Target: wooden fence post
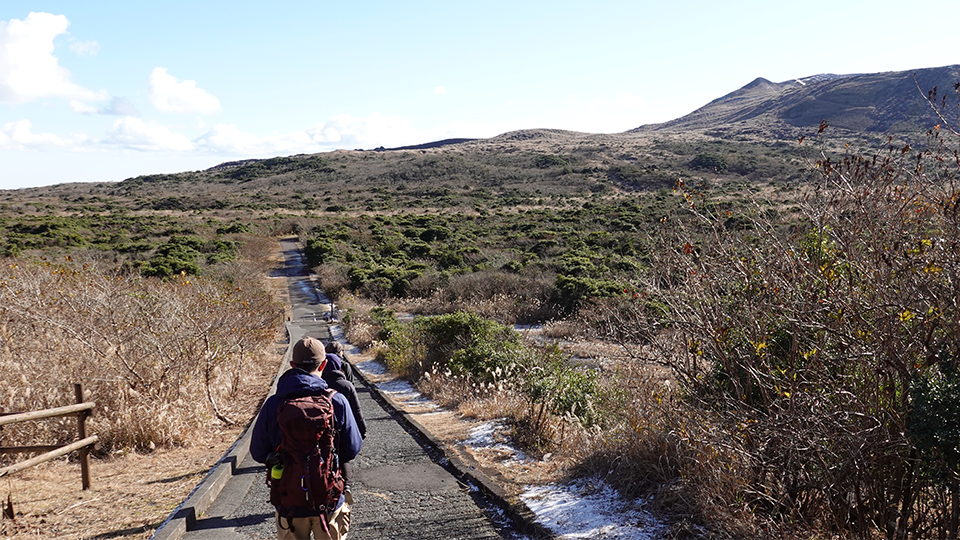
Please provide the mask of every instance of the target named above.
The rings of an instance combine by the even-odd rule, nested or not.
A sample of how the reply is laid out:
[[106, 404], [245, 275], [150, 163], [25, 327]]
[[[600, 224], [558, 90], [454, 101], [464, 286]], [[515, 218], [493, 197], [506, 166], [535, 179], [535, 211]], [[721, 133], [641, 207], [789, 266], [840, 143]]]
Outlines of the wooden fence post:
[[82, 384], [74, 384], [77, 404], [35, 411], [31, 411], [20, 413], [0, 413], [0, 428], [8, 424], [71, 415], [78, 415], [78, 433], [81, 438], [77, 441], [64, 445], [0, 446], [0, 454], [15, 453], [43, 453], [27, 460], [12, 465], [0, 467], [0, 477], [2, 477], [76, 451], [80, 452], [82, 483], [82, 490], [90, 489], [89, 452], [89, 447], [97, 443], [98, 439], [96, 435], [87, 437], [85, 422], [96, 404], [92, 402], [83, 402], [84, 393]]
[[[79, 456], [81, 468], [82, 490], [86, 490], [90, 489], [89, 452], [89, 446], [84, 446], [79, 451]], [[86, 439], [85, 422], [90, 410], [83, 410], [78, 415], [78, 435], [80, 440]], [[76, 404], [80, 404], [84, 402], [83, 383], [75, 383]]]

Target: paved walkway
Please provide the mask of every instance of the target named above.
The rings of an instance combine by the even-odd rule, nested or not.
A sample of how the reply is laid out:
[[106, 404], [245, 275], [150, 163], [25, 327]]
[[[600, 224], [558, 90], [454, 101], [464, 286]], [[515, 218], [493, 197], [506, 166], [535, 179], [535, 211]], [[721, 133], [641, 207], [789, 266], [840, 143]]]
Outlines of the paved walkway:
[[[414, 539], [514, 539], [522, 537], [499, 508], [474, 487], [461, 481], [445, 467], [450, 465], [424, 436], [414, 429], [368, 385], [358, 379], [357, 388], [368, 429], [362, 452], [354, 462], [352, 483], [355, 502], [349, 539], [356, 540], [393, 538]], [[213, 503], [194, 518], [189, 503], [203, 495], [195, 493], [176, 514], [183, 522], [178, 533], [175, 518], [160, 528], [154, 538], [198, 540], [243, 540], [276, 538], [273, 509], [269, 504], [264, 468], [249, 457], [243, 446], [249, 443], [242, 438], [233, 452], [232, 474], [224, 474], [223, 487], [214, 496]], [[329, 327], [324, 318], [329, 312], [329, 302], [312, 284], [295, 243], [286, 240], [283, 244], [293, 312], [288, 328], [291, 344], [306, 335], [329, 339]]]

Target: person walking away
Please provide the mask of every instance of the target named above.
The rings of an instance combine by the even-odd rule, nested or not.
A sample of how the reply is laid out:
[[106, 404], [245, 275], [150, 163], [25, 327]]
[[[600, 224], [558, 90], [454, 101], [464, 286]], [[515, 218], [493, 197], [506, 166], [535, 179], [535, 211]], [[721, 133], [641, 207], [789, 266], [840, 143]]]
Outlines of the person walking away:
[[342, 344], [335, 340], [327, 343], [325, 349], [327, 354], [336, 354], [341, 361], [341, 364], [339, 370], [343, 372], [347, 380], [353, 384], [356, 385], [353, 369], [345, 352]]
[[[289, 369], [280, 376], [275, 394], [267, 398], [254, 425], [250, 446], [251, 456], [258, 462], [273, 465], [268, 472], [268, 481], [271, 486], [271, 501], [276, 507], [277, 538], [281, 540], [308, 540], [312, 537], [318, 540], [344, 540], [349, 529], [352, 498], [345, 490], [339, 464], [353, 460], [361, 449], [363, 440], [346, 395], [331, 390], [320, 375], [326, 362], [324, 345], [318, 340], [308, 336], [294, 344]], [[297, 489], [285, 489], [295, 480]], [[280, 462], [280, 469], [272, 464]]]
[[[361, 438], [365, 439], [367, 429], [355, 386], [345, 376], [341, 369], [341, 360], [336, 354], [325, 354], [326, 361], [321, 376], [331, 389], [346, 397], [356, 422]], [[341, 462], [341, 473], [345, 482], [345, 489], [348, 499], [352, 499], [350, 488], [351, 465], [347, 462]]]
[[347, 366], [338, 355], [329, 353], [325, 355], [326, 363], [320, 375], [328, 385], [329, 388], [343, 394], [347, 399], [349, 403], [362, 438], [365, 438], [367, 429], [363, 415], [361, 410], [356, 388], [352, 381], [347, 378], [343, 369]]

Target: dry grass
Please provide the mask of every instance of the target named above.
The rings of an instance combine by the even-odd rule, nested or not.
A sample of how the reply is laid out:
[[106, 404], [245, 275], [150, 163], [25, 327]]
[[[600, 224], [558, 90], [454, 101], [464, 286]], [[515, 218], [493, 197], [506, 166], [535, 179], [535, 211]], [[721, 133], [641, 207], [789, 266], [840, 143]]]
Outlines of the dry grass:
[[[27, 317], [13, 317], [0, 324], [4, 338], [0, 359], [8, 369], [0, 386], [0, 401], [6, 410], [33, 410], [72, 403], [72, 380], [85, 382], [89, 398], [98, 404], [88, 424], [88, 434], [96, 434], [106, 441], [91, 462], [91, 490], [81, 491], [79, 464], [63, 458], [0, 479], [0, 501], [11, 500], [16, 518], [0, 520], [0, 536], [19, 539], [56, 537], [69, 540], [119, 538], [147, 539], [172, 510], [180, 504], [256, 415], [287, 344], [278, 325], [253, 329], [226, 325], [224, 331], [260, 333], [260, 340], [247, 343], [244, 352], [210, 372], [209, 395], [199, 387], [182, 384], [177, 401], [158, 401], [147, 389], [117, 384], [104, 362], [78, 367], [70, 362], [79, 354], [69, 341], [85, 334], [65, 332], [65, 324], [53, 325], [55, 315], [41, 312], [42, 302], [32, 305]], [[69, 269], [32, 268], [25, 274], [13, 263], [0, 277], [9, 299], [31, 291], [30, 283], [56, 284], [64, 276], [73, 279], [74, 286], [42, 286], [34, 289], [50, 304], [67, 290], [65, 298], [116, 315], [116, 304], [109, 304], [110, 298], [151, 294], [150, 289], [119, 289], [119, 294], [90, 295], [110, 281], [91, 269], [81, 276]], [[238, 288], [266, 289], [277, 302], [286, 300], [286, 278], [264, 279], [265, 272], [282, 258], [276, 241], [250, 239], [245, 245], [253, 264], [235, 264], [218, 269], [220, 278], [227, 278]], [[63, 443], [76, 437], [74, 418], [5, 426], [2, 436], [6, 445]], [[211, 290], [159, 284], [167, 297], [188, 298], [187, 292], [203, 293]], [[44, 333], [44, 341], [23, 330], [24, 320]], [[219, 415], [229, 423], [212, 414], [209, 397], [214, 397]], [[57, 358], [55, 363], [27, 362], [37, 358]], [[198, 312], [180, 311], [178, 317], [197, 316]], [[88, 327], [88, 334], [100, 333], [103, 327]], [[161, 325], [157, 320], [149, 320], [155, 329]], [[215, 305], [216, 295], [205, 299]]]
[[[529, 483], [586, 477], [603, 478], [627, 497], [652, 497], [652, 507], [671, 517], [679, 536], [694, 523], [740, 523], [740, 533], [753, 534], [756, 530], [747, 510], [730, 504], [740, 487], [739, 476], [747, 465], [730, 436], [718, 433], [716, 420], [696, 416], [675, 397], [675, 387], [664, 369], [655, 366], [608, 359], [603, 362], [604, 382], [626, 391], [618, 411], [604, 411], [609, 424], [587, 428], [572, 418], [552, 415], [540, 420], [527, 398], [520, 392], [508, 387], [493, 389], [479, 385], [465, 377], [433, 373], [417, 382], [417, 388], [440, 405], [453, 409], [460, 417], [483, 422], [497, 421], [511, 426], [509, 443], [536, 459], [519, 470], [513, 461], [509, 467], [499, 464], [495, 455], [488, 457], [492, 465], [508, 478]], [[565, 345], [577, 350], [598, 352], [607, 348], [594, 343], [571, 343]], [[712, 445], [722, 438], [729, 440], [725, 448]]]
[[16, 519], [0, 521], [1, 535], [12, 539], [55, 538], [67, 540], [85, 540], [115, 538], [148, 539], [168, 514], [180, 504], [214, 464], [235, 441], [244, 428], [254, 417], [276, 371], [284, 346], [276, 344], [257, 361], [250, 364], [240, 389], [233, 400], [224, 404], [225, 411], [239, 421], [230, 427], [214, 422], [197, 432], [183, 445], [156, 449], [150, 452], [117, 452], [105, 458], [93, 459], [91, 463], [91, 490], [81, 491], [79, 464], [62, 459], [22, 471], [8, 478], [0, 479], [0, 500], [12, 499]]
[[[604, 421], [589, 428], [567, 415], [539, 415], [540, 404], [532, 402], [515, 381], [493, 386], [478, 383], [469, 377], [433, 370], [415, 382], [418, 390], [440, 405], [453, 411], [458, 418], [471, 422], [497, 422], [509, 427], [509, 443], [535, 459], [520, 466], [493, 450], [469, 450], [472, 456], [495, 469], [515, 483], [533, 483], [585, 477], [603, 478], [624, 496], [650, 498], [652, 507], [668, 518], [678, 539], [701, 536], [707, 531], [719, 537], [757, 537], [764, 525], [745, 504], [739, 504], [752, 462], [743, 447], [747, 442], [742, 431], [730, 430], [722, 418], [712, 416], [680, 399], [670, 371], [652, 361], [652, 347], [627, 347], [592, 337], [591, 324], [585, 321], [560, 321], [520, 332], [531, 348], [554, 342], [576, 361], [598, 371], [606, 396], [595, 403]], [[366, 354], [372, 357], [382, 344], [374, 342]], [[359, 319], [363, 320], [360, 304], [353, 304]], [[373, 325], [367, 320], [361, 330], [366, 331]]]
[[338, 307], [349, 315], [349, 323], [345, 327], [346, 337], [350, 343], [362, 349], [367, 349], [372, 347], [376, 341], [378, 329], [369, 315], [371, 309], [378, 305], [369, 299], [364, 299], [351, 295], [343, 295], [337, 302]]
[[[6, 376], [0, 383], [0, 411], [29, 411], [64, 405], [73, 402], [73, 383], [83, 383], [89, 399], [97, 402], [97, 413], [90, 421], [90, 429], [99, 435], [104, 451], [183, 444], [214, 419], [232, 423], [222, 404], [235, 396], [255, 353], [265, 346], [279, 329], [280, 309], [262, 289], [262, 279], [241, 264], [219, 270], [230, 280], [188, 277], [167, 281], [122, 275], [87, 264], [22, 260], [0, 267], [0, 334], [3, 338], [0, 367]], [[69, 421], [14, 425], [5, 429], [5, 436], [23, 445], [42, 440], [64, 442], [70, 435]]]

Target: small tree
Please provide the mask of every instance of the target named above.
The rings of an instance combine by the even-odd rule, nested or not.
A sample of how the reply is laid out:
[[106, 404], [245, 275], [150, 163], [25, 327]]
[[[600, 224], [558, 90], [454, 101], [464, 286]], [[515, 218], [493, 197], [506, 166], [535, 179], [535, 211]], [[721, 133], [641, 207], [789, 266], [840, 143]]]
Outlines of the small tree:
[[714, 153], [701, 153], [696, 155], [690, 163], [690, 166], [695, 169], [708, 170], [718, 172], [725, 172], [728, 168], [728, 163], [726, 159], [723, 155]]

